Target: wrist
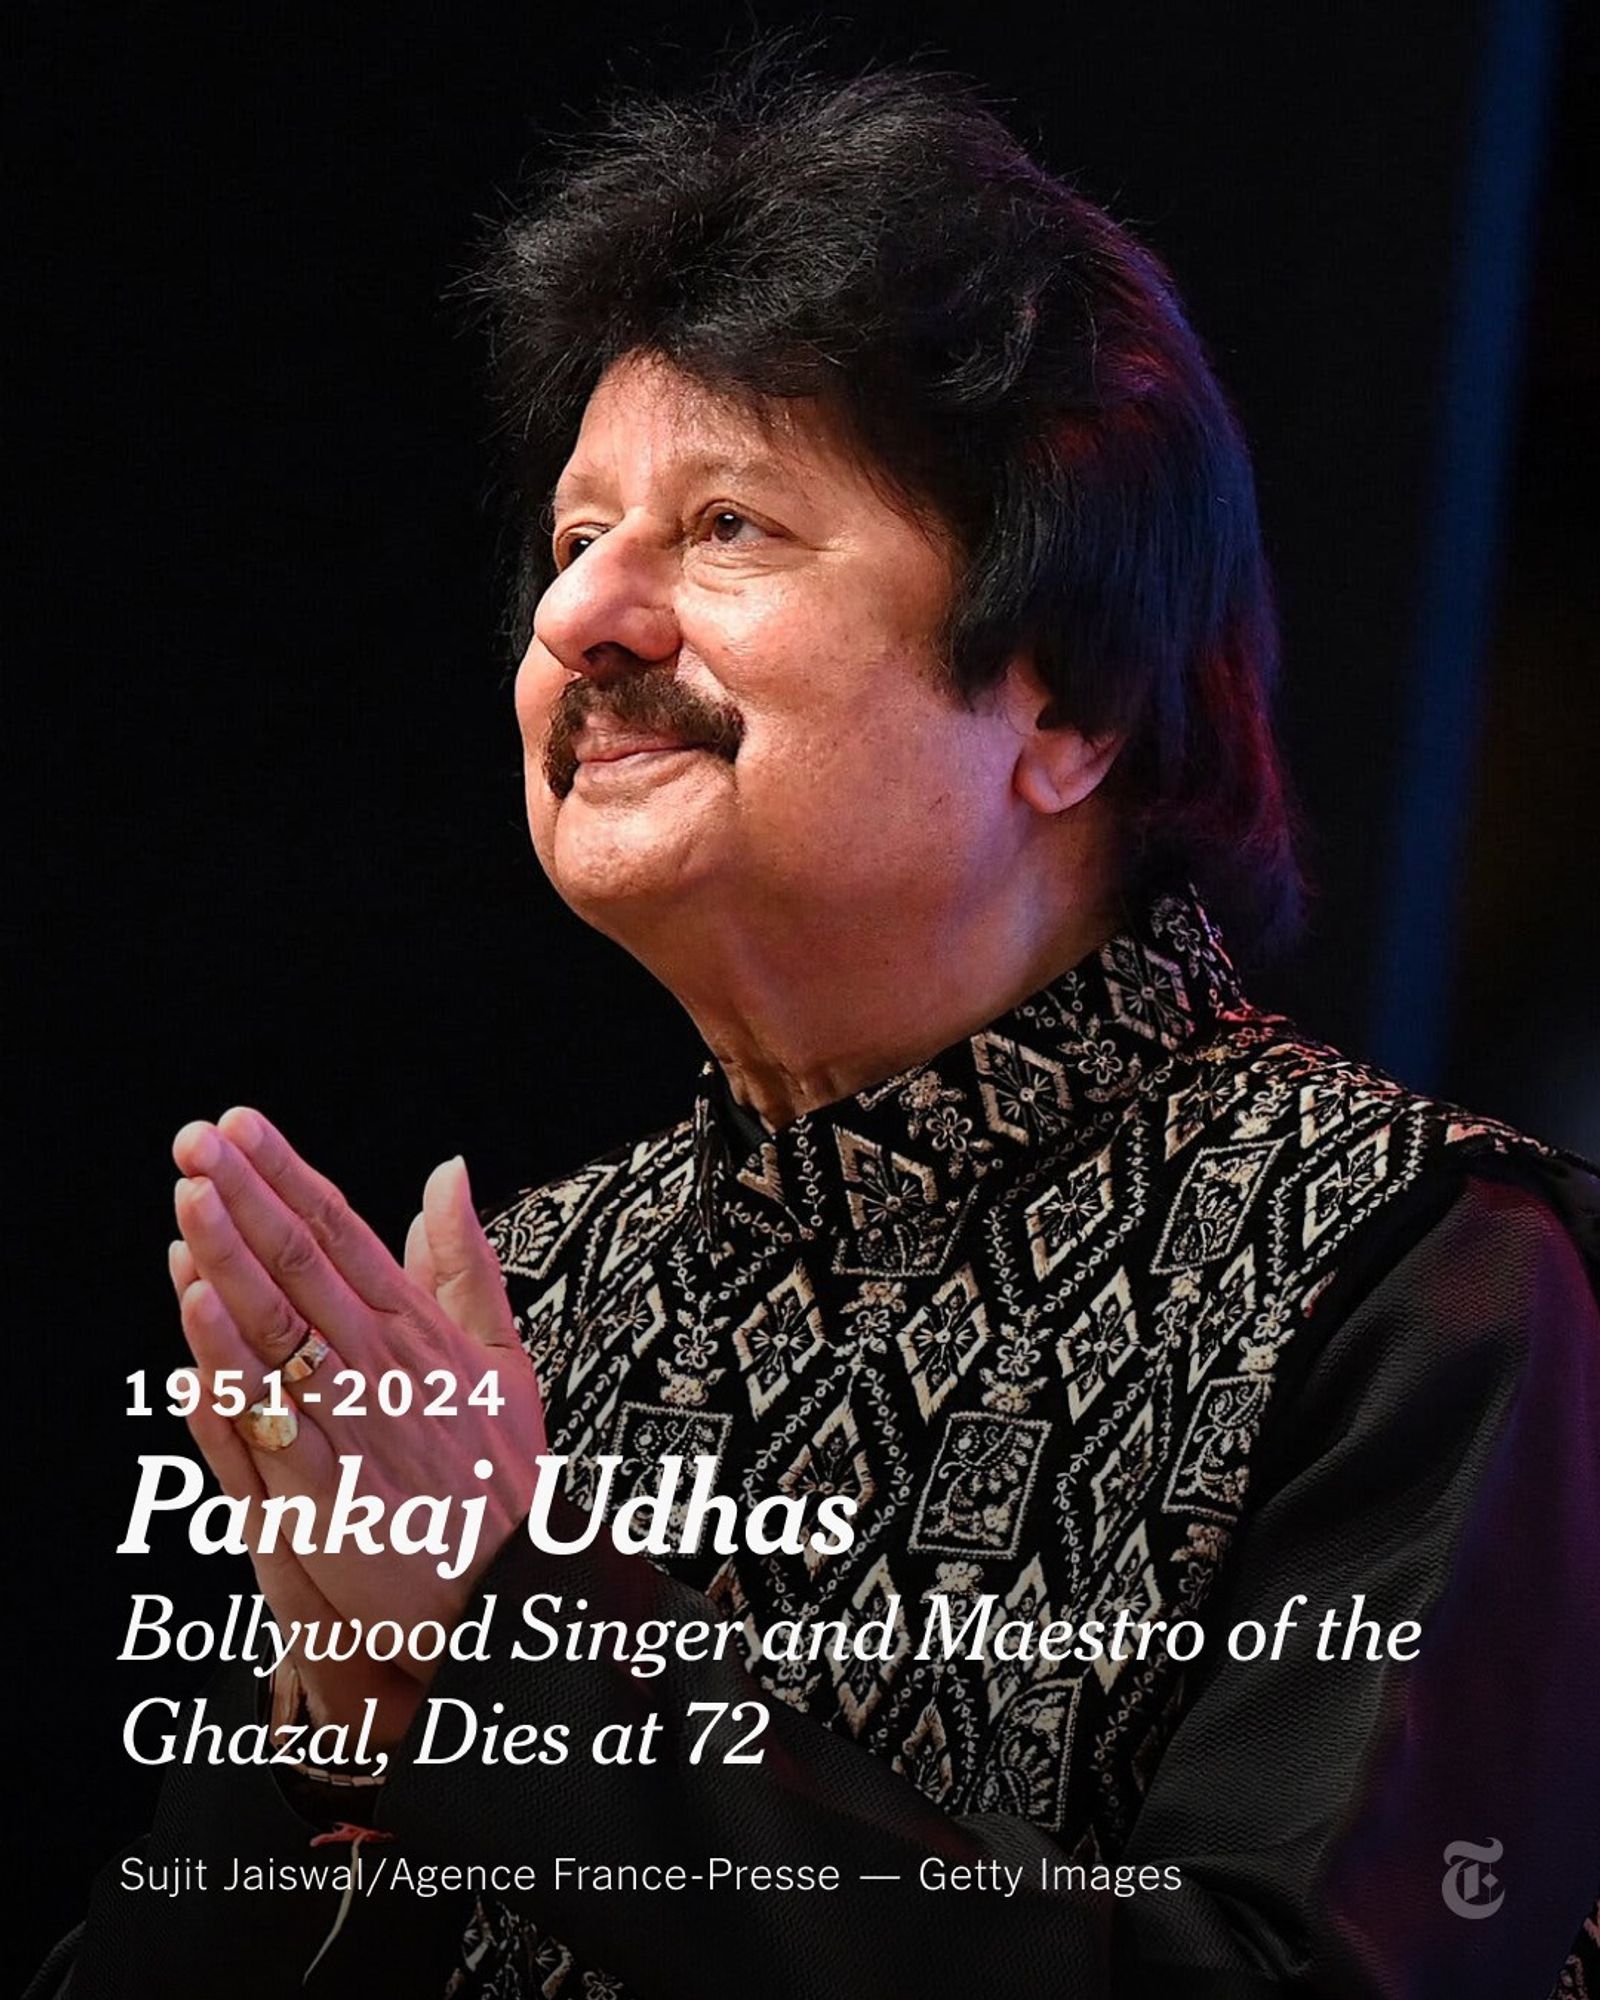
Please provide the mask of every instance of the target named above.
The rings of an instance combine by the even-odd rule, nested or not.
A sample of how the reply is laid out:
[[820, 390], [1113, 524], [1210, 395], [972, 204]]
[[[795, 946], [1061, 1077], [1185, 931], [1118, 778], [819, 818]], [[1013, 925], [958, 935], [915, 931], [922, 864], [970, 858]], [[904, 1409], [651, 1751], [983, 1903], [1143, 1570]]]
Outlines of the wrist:
[[288, 1658], [273, 1673], [269, 1697], [270, 1733], [283, 1767], [328, 1785], [371, 1789], [384, 1783], [384, 1771], [372, 1769], [377, 1753], [386, 1752], [406, 1735], [423, 1690], [406, 1676], [396, 1673], [377, 1684], [368, 1676], [355, 1677], [335, 1666], [333, 1677], [302, 1669], [299, 1663]]

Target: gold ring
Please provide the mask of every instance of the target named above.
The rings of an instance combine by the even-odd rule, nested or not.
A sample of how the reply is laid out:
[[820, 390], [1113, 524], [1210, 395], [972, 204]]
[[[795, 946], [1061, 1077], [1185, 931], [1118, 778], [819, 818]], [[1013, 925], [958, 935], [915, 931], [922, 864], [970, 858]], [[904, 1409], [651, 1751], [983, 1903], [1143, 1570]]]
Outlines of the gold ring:
[[293, 1444], [298, 1435], [299, 1419], [295, 1406], [291, 1401], [281, 1408], [274, 1408], [265, 1400], [252, 1404], [236, 1422], [236, 1429], [250, 1448], [264, 1452], [280, 1451]]
[[304, 1380], [314, 1373], [331, 1351], [328, 1341], [315, 1327], [308, 1327], [305, 1337], [283, 1364], [281, 1372], [283, 1380], [290, 1383]]

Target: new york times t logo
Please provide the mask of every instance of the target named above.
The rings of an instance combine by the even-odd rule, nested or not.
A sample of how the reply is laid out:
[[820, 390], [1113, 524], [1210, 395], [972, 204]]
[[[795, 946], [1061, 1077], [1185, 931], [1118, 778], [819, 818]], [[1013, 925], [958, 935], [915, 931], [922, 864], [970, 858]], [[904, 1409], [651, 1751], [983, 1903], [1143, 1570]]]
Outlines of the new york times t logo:
[[1444, 1858], [1448, 1866], [1441, 1885], [1443, 1900], [1456, 1915], [1471, 1919], [1484, 1918], [1495, 1913], [1503, 1903], [1505, 1893], [1491, 1867], [1479, 1865], [1496, 1863], [1503, 1854], [1503, 1842], [1492, 1838], [1482, 1845], [1459, 1840], [1446, 1847]]

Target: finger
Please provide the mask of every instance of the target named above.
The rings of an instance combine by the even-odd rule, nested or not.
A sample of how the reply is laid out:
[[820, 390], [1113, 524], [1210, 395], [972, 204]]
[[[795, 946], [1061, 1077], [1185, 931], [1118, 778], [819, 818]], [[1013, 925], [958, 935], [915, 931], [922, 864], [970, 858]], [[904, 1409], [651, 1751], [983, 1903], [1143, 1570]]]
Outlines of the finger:
[[180, 1238], [168, 1245], [168, 1269], [177, 1296], [181, 1300], [183, 1293], [200, 1275], [187, 1244]]
[[[281, 1367], [304, 1341], [311, 1322], [247, 1244], [212, 1181], [197, 1177], [178, 1181], [174, 1196], [175, 1213], [197, 1274], [215, 1287], [232, 1321], [266, 1367]], [[322, 1305], [332, 1325], [340, 1308], [366, 1317], [366, 1309], [330, 1287], [322, 1289]], [[360, 1345], [345, 1324], [340, 1336], [352, 1346]]]
[[[177, 1220], [203, 1274], [217, 1282], [242, 1329], [274, 1361], [285, 1359], [312, 1323], [327, 1332], [347, 1358], [355, 1363], [377, 1335], [376, 1321], [361, 1295], [346, 1281], [313, 1226], [281, 1201], [241, 1152], [214, 1127], [201, 1122], [183, 1128], [174, 1143], [174, 1157], [190, 1177], [187, 1189], [180, 1185]], [[404, 1278], [390, 1259], [394, 1287], [404, 1288]]]
[[230, 1372], [239, 1379], [248, 1399], [255, 1400], [263, 1393], [266, 1366], [241, 1335], [213, 1285], [202, 1276], [186, 1287], [180, 1298], [180, 1318], [184, 1333], [207, 1392], [209, 1405], [218, 1372]]
[[424, 1215], [419, 1212], [409, 1227], [403, 1252], [403, 1267], [409, 1280], [430, 1296], [436, 1295], [437, 1279], [428, 1242]]
[[224, 1429], [248, 1456], [267, 1493], [308, 1493], [314, 1497], [332, 1489], [334, 1452], [324, 1434], [303, 1415], [297, 1416], [297, 1434], [291, 1443], [275, 1451], [252, 1450], [233, 1419], [215, 1407], [219, 1373], [231, 1373], [240, 1383], [248, 1405], [261, 1398], [266, 1387], [263, 1364], [233, 1321], [217, 1290], [202, 1278], [185, 1290], [179, 1310], [186, 1341], [201, 1373], [206, 1392], [190, 1419], [191, 1428], [219, 1437]]
[[459, 1156], [436, 1167], [425, 1186], [422, 1215], [438, 1302], [458, 1327], [489, 1347], [515, 1345], [515, 1334], [500, 1266], [476, 1217], [465, 1163]]
[[[261, 1192], [242, 1186], [239, 1197], [249, 1202], [249, 1212], [239, 1215], [242, 1229], [254, 1241], [250, 1225], [255, 1214], [291, 1214], [310, 1235], [351, 1290], [373, 1308], [384, 1312], [403, 1311], [409, 1302], [404, 1274], [380, 1238], [354, 1211], [338, 1188], [304, 1161], [261, 1113], [237, 1106], [226, 1113], [214, 1129], [227, 1153], [248, 1166]], [[219, 1172], [216, 1177], [225, 1200], [234, 1205], [234, 1185]], [[262, 1211], [263, 1197], [275, 1206]]]

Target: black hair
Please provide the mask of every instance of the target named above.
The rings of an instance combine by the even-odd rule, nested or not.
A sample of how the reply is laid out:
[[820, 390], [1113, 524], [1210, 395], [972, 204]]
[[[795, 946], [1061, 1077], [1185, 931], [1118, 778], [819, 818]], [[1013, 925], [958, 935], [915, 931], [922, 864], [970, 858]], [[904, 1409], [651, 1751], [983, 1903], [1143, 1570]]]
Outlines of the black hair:
[[869, 467], [955, 535], [963, 572], [945, 627], [945, 656], [959, 691], [972, 700], [1027, 648], [1065, 725], [1128, 736], [1111, 778], [1132, 859], [1146, 884], [1194, 882], [1239, 942], [1261, 948], [1293, 930], [1301, 895], [1287, 791], [1268, 716], [1278, 639], [1249, 458], [1240, 429], [1161, 263], [1097, 206], [1042, 170], [966, 82], [910, 68], [829, 79], [783, 40], [742, 58], [690, 102], [632, 93], [535, 187], [531, 200], [497, 230], [475, 280], [491, 311], [493, 361], [511, 449], [516, 545], [512, 616], [519, 650], [552, 563], [541, 521], [590, 394], [604, 369], [630, 351], [658, 354], [708, 387], [749, 399], [816, 397], [841, 419]]

